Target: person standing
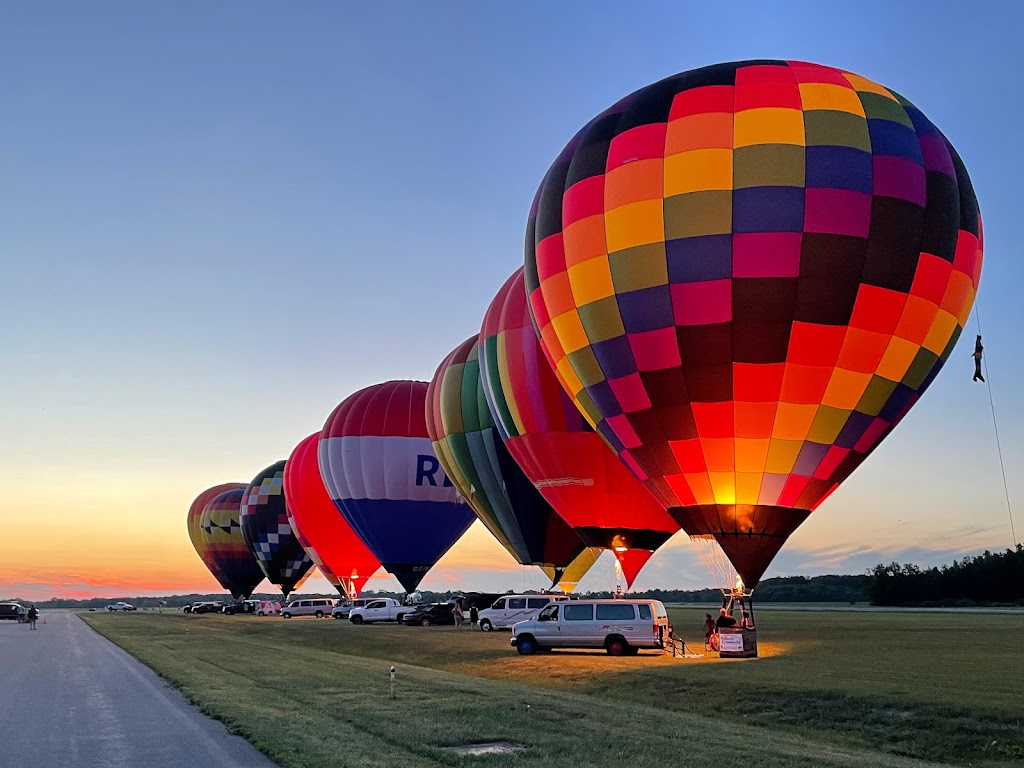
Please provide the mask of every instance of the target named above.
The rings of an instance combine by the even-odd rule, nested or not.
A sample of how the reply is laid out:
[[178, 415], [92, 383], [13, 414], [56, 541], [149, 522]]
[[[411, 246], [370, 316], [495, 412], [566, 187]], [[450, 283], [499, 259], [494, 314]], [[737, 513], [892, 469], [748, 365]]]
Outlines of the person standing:
[[27, 615], [30, 625], [30, 629], [35, 630], [36, 628], [36, 623], [39, 614], [38, 610], [34, 604], [32, 604], [29, 609]]
[[477, 607], [474, 603], [473, 605], [471, 605], [469, 614], [470, 618], [471, 628], [476, 630], [478, 622], [478, 614], [479, 612]]
[[460, 629], [463, 618], [463, 613], [462, 608], [460, 602], [455, 601], [452, 608], [452, 612], [456, 629]]

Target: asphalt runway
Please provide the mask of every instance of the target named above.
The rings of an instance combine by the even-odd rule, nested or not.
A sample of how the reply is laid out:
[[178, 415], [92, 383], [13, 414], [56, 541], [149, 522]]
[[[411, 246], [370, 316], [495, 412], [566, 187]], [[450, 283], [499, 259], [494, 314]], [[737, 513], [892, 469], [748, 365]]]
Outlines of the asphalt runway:
[[10, 621], [0, 621], [0, 765], [13, 768], [60, 767], [110, 768], [272, 768], [276, 765], [241, 738], [230, 734], [223, 725], [203, 715], [149, 669], [93, 631], [72, 612], [45, 612], [46, 624], [38, 623], [36, 631]]

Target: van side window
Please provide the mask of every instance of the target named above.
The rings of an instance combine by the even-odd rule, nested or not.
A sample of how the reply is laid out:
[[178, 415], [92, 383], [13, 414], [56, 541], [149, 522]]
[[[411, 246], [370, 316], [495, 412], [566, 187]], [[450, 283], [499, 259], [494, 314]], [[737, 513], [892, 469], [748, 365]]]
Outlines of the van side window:
[[550, 602], [547, 598], [528, 598], [527, 604], [530, 609], [537, 609], [542, 608]]
[[655, 611], [658, 618], [667, 618], [667, 613], [663, 603], [659, 602], [655, 602]]
[[500, 598], [492, 605], [492, 609], [500, 610], [505, 608], [505, 598]]
[[650, 605], [645, 604], [638, 605], [640, 620], [651, 620], [651, 614]]
[[632, 604], [600, 604], [596, 606], [596, 618], [599, 620], [631, 620], [635, 619], [634, 609]]
[[563, 619], [566, 621], [584, 621], [593, 620], [593, 611], [594, 607], [592, 604], [584, 605], [578, 605], [568, 604], [563, 607]]
[[526, 598], [512, 598], [508, 599], [508, 609], [525, 609], [527, 602]]
[[310, 605], [310, 601], [306, 600], [302, 600], [304, 601], [300, 601], [299, 606], [302, 607], [307, 607]]

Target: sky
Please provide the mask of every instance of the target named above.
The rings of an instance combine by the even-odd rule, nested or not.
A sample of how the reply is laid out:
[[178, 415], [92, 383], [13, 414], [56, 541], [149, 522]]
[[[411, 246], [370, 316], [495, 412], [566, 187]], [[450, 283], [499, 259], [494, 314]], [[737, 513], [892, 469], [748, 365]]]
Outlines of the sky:
[[[0, 461], [6, 471], [0, 498], [0, 592], [25, 597], [164, 594], [216, 589], [185, 534], [185, 514], [192, 499], [208, 485], [251, 478], [321, 426], [336, 404], [361, 387], [393, 378], [429, 379], [447, 352], [479, 328], [484, 311], [503, 281], [522, 263], [525, 222], [534, 190], [561, 147], [591, 117], [631, 91], [670, 74], [722, 61], [752, 58], [802, 59], [841, 67], [886, 84], [913, 100], [956, 146], [972, 177], [985, 220], [986, 256], [978, 302], [1011, 501], [1024, 504], [1020, 338], [1019, 179], [1024, 163], [1019, 47], [1024, 6], [1010, 2], [733, 3], [642, 2], [134, 3], [7, 4], [0, 12]], [[796, 532], [766, 575], [858, 572], [880, 561], [911, 560], [927, 566], [1012, 542], [987, 390], [971, 380], [970, 350], [962, 343], [925, 397], [864, 465]], [[423, 581], [424, 589], [543, 587], [543, 578], [516, 565], [478, 522]], [[684, 535], [660, 550], [635, 587], [703, 587], [711, 580]], [[615, 577], [607, 554], [580, 587], [606, 590]], [[398, 583], [385, 575], [367, 588], [394, 589]], [[326, 589], [317, 577], [304, 590]]]

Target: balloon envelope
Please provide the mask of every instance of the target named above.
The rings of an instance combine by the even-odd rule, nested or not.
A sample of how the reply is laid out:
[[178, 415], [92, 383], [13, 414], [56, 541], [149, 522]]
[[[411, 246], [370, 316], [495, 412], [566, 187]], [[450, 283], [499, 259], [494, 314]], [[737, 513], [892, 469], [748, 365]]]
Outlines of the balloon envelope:
[[214, 574], [223, 587], [230, 592], [235, 599], [248, 598], [264, 577], [264, 573], [250, 551], [242, 535], [240, 520], [240, 506], [244, 491], [244, 485], [218, 494], [207, 502], [200, 517], [200, 534], [214, 566]]
[[342, 402], [326, 421], [318, 447], [321, 476], [330, 496], [349, 524], [387, 571], [395, 575], [406, 590], [413, 591], [426, 573], [461, 536], [475, 519], [473, 511], [461, 500], [434, 453], [425, 423], [426, 382], [392, 381], [362, 389]]
[[222, 581], [201, 529], [201, 517], [207, 504], [214, 498], [225, 491], [244, 488], [245, 483], [224, 483], [209, 488], [200, 493], [192, 503], [187, 514], [187, 528], [190, 539], [199, 557], [222, 586], [227, 589], [226, 584]]
[[284, 472], [284, 489], [290, 524], [299, 541], [326, 579], [345, 596], [351, 599], [358, 596], [366, 582], [381, 565], [351, 528], [328, 495], [319, 471], [317, 449], [321, 435], [318, 431], [301, 441], [286, 462]]
[[478, 336], [474, 335], [458, 346], [441, 364], [427, 390], [426, 424], [436, 453], [447, 475], [480, 519], [520, 564], [550, 566], [553, 580], [557, 582], [565, 568], [581, 554], [585, 547], [580, 538], [540, 494], [511, 457], [495, 425], [484, 395], [478, 357]]
[[286, 462], [282, 460], [270, 466], [257, 475], [243, 492], [240, 513], [241, 530], [245, 541], [269, 581], [281, 589], [285, 597], [300, 584], [314, 563], [303, 549], [289, 523], [283, 487], [284, 469]]
[[[633, 550], [653, 552], [680, 528], [659, 503], [628, 470], [599, 435], [595, 433], [560, 386], [540, 347], [527, 307], [522, 269], [508, 279], [487, 310], [480, 336], [483, 383], [489, 405], [507, 448], [530, 480], [587, 545], [614, 549], [617, 555]], [[622, 565], [629, 586], [643, 564], [636, 555]]]
[[526, 251], [527, 286], [535, 325], [563, 386], [624, 461], [691, 535], [714, 535], [749, 586], [755, 584], [786, 538], [878, 445], [932, 382], [957, 340], [973, 304], [982, 265], [982, 226], [971, 181], [956, 151], [919, 109], [897, 93], [850, 72], [807, 63], [767, 60], [716, 65], [670, 77], [625, 97], [585, 126], [555, 160], [540, 187], [529, 218]]

